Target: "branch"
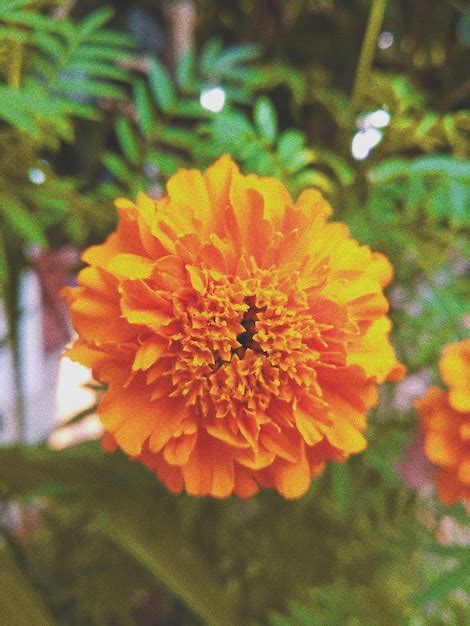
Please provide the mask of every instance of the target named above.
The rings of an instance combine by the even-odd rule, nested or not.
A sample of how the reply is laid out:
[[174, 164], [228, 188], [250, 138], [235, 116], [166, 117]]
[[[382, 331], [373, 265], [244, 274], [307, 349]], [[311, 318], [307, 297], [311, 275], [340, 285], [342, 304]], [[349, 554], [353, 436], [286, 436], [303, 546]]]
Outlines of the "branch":
[[357, 111], [360, 104], [362, 95], [366, 90], [367, 83], [369, 79], [370, 71], [373, 61], [375, 53], [378, 36], [381, 28], [386, 4], [386, 0], [372, 0], [371, 8], [359, 59], [351, 99], [352, 108]]

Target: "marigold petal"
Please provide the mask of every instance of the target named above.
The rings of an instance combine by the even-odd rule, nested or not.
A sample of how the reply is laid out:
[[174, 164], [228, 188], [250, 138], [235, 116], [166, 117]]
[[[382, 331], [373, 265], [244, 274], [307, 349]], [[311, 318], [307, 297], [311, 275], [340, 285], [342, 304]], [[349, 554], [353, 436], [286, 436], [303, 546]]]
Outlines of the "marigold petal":
[[111, 433], [105, 432], [102, 437], [101, 442], [102, 449], [106, 452], [114, 452], [119, 449], [119, 447], [114, 437]]
[[173, 438], [164, 446], [164, 458], [166, 462], [172, 465], [177, 465], [181, 466], [187, 463], [197, 440], [197, 433], [196, 432], [186, 435], [182, 435]]
[[154, 426], [152, 433], [148, 442], [149, 450], [155, 453], [160, 452], [163, 448], [175, 434], [182, 421], [187, 417], [187, 410], [180, 400], [174, 400], [171, 398], [162, 398], [152, 403]]
[[[213, 217], [212, 210], [205, 181], [200, 171], [194, 170], [181, 169], [170, 178], [167, 184], [167, 190], [171, 201], [186, 209], [179, 212], [178, 219], [186, 219], [185, 223], [179, 225], [180, 230], [184, 232], [198, 227], [211, 228]], [[197, 215], [194, 211], [193, 207], [197, 207]]]
[[458, 443], [450, 437], [437, 432], [430, 432], [425, 436], [424, 446], [426, 454], [430, 461], [440, 466], [453, 467], [459, 462], [461, 452]]
[[232, 178], [235, 174], [239, 173], [239, 169], [229, 156], [225, 155], [217, 160], [213, 165], [209, 167], [203, 175], [206, 185], [207, 191], [212, 209], [214, 218], [214, 230], [219, 236], [223, 234], [223, 223], [224, 217], [223, 213], [230, 200], [230, 189]]
[[277, 459], [271, 469], [273, 476], [275, 486], [286, 499], [295, 499], [304, 495], [307, 491], [311, 482], [309, 466], [304, 453], [296, 463], [291, 463], [282, 459]]
[[290, 462], [296, 462], [300, 456], [301, 452], [300, 438], [299, 438], [294, 429], [290, 429], [290, 432], [285, 432], [279, 431], [269, 424], [267, 424], [262, 428], [259, 439], [260, 444], [266, 448], [269, 452], [275, 453], [279, 457]]
[[233, 452], [235, 460], [240, 464], [252, 470], [260, 470], [272, 464], [276, 457], [275, 453], [260, 446], [256, 449], [250, 448], [238, 449]]
[[440, 370], [442, 378], [448, 387], [467, 387], [467, 391], [470, 387], [470, 338], [447, 346], [443, 349], [440, 364]]
[[235, 469], [234, 492], [236, 496], [242, 499], [246, 499], [251, 497], [259, 491], [259, 487], [255, 480], [250, 472], [241, 466], [236, 465]]
[[467, 388], [457, 389], [449, 389], [449, 402], [454, 409], [463, 413], [470, 413], [470, 383]]
[[439, 469], [436, 478], [436, 484], [439, 497], [444, 504], [451, 505], [460, 499], [460, 487], [455, 478], [454, 472], [446, 469]]
[[154, 264], [151, 260], [145, 257], [134, 254], [126, 253], [117, 254], [107, 263], [106, 268], [109, 273], [119, 279], [141, 279], [148, 278], [152, 272]]
[[234, 488], [235, 472], [233, 459], [223, 444], [219, 444], [208, 438], [201, 437], [192, 452], [187, 463], [181, 468], [187, 492], [191, 495], [204, 496], [210, 495], [216, 498], [224, 498], [230, 495]]
[[74, 299], [70, 306], [71, 317], [75, 328], [82, 337], [90, 337], [97, 346], [109, 343], [120, 344], [131, 341], [135, 335], [135, 331], [120, 319], [121, 313], [118, 301], [112, 302], [106, 296], [89, 293], [89, 296], [84, 296]]
[[137, 210], [134, 204], [130, 203], [132, 206], [132, 210], [119, 210], [120, 218], [117, 226], [116, 231], [110, 234], [104, 243], [90, 247], [82, 254], [82, 260], [92, 266], [105, 267], [108, 263], [115, 255], [128, 252], [134, 254], [146, 255], [146, 251], [142, 244], [139, 228], [136, 219]]
[[164, 298], [157, 292], [153, 290], [142, 280], [122, 282], [120, 289], [122, 296], [120, 305], [122, 316], [131, 324], [147, 326], [155, 331], [169, 323], [172, 319], [173, 309], [171, 302]]
[[458, 467], [458, 479], [465, 487], [470, 487], [470, 457], [461, 461]]
[[155, 471], [158, 477], [165, 485], [170, 492], [174, 494], [178, 494], [182, 492], [184, 488], [184, 481], [180, 467], [168, 464], [160, 453], [158, 456], [151, 453], [145, 452], [141, 457], [142, 462], [150, 468]]
[[337, 418], [328, 430], [326, 434], [327, 439], [333, 446], [348, 453], [358, 453], [363, 451], [367, 446], [367, 441], [360, 431], [345, 419]]
[[319, 190], [315, 189], [306, 189], [301, 192], [295, 206], [300, 211], [305, 214], [310, 222], [315, 219], [320, 220], [323, 222], [333, 213], [332, 208], [328, 202], [325, 199]]
[[128, 412], [126, 420], [113, 431], [113, 435], [117, 443], [123, 451], [132, 456], [140, 454], [143, 445], [153, 431], [155, 427], [153, 415], [149, 415], [148, 411], [144, 414], [135, 415]]
[[189, 277], [190, 282], [193, 288], [199, 293], [203, 293], [206, 287], [205, 278], [203, 274], [199, 268], [190, 265], [186, 265], [186, 267]]
[[298, 406], [294, 409], [295, 422], [297, 427], [306, 444], [311, 446], [319, 442], [323, 439], [324, 435], [321, 428], [319, 428], [320, 424], [316, 421], [314, 416], [306, 412]]
[[393, 348], [389, 342], [388, 337], [391, 327], [391, 322], [386, 317], [380, 317], [371, 324], [365, 333], [349, 344], [348, 357], [348, 364], [355, 364], [360, 366], [368, 376], [373, 376], [378, 382], [382, 382], [388, 378], [393, 371], [395, 376], [400, 376], [401, 370], [397, 369], [397, 362], [395, 353]]
[[132, 368], [133, 371], [143, 370], [144, 371], [148, 370], [164, 353], [168, 346], [168, 341], [166, 341], [162, 338], [157, 336], [146, 340], [138, 349], [136, 353]]

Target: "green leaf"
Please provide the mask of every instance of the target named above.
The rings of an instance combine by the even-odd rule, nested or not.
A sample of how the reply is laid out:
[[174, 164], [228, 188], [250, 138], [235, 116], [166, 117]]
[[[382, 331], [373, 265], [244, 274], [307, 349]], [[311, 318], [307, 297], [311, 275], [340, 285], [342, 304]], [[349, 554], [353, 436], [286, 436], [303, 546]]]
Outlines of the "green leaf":
[[301, 131], [290, 129], [285, 131], [280, 135], [277, 147], [277, 151], [282, 160], [287, 164], [289, 163], [292, 158], [297, 153], [303, 149], [305, 142], [305, 136]]
[[143, 80], [139, 80], [133, 83], [133, 97], [137, 114], [137, 123], [144, 136], [148, 138], [152, 132], [154, 124], [152, 110], [152, 106], [145, 82]]
[[103, 7], [94, 11], [85, 17], [80, 23], [78, 29], [79, 33], [82, 38], [86, 37], [92, 33], [92, 32], [96, 31], [110, 20], [113, 14], [113, 10], [107, 7]]
[[166, 113], [170, 111], [176, 102], [176, 93], [168, 71], [158, 59], [152, 59], [150, 68], [149, 80], [152, 91], [156, 101], [160, 108]]
[[51, 35], [50, 33], [36, 32], [34, 36], [36, 43], [43, 51], [47, 53], [55, 59], [59, 59], [65, 52], [65, 47], [61, 40], [55, 36]]
[[27, 579], [16, 564], [12, 556], [7, 550], [5, 546], [0, 545], [0, 599], [1, 621], [7, 626], [54, 626], [54, 622], [48, 612], [40, 596]]
[[206, 119], [211, 115], [208, 111], [202, 107], [198, 101], [189, 99], [185, 99], [179, 101], [173, 112], [177, 115], [181, 117], [201, 119]]
[[110, 504], [108, 515], [99, 521], [99, 526], [109, 539], [134, 558], [138, 562], [150, 571], [157, 580], [163, 583], [177, 595], [197, 614], [201, 617], [208, 626], [237, 626], [238, 622], [235, 615], [235, 610], [217, 581], [211, 577], [210, 570], [200, 554], [185, 543], [183, 534], [179, 530], [168, 508], [155, 501], [148, 503], [148, 508], [140, 499], [134, 505], [126, 498], [128, 507], [123, 508], [119, 500]]
[[272, 613], [270, 616], [270, 622], [271, 626], [293, 626], [291, 621], [286, 617], [278, 613]]
[[31, 38], [30, 34], [22, 30], [17, 29], [8, 27], [0, 26], [0, 41], [3, 40], [15, 41], [20, 43], [24, 43], [28, 42]]
[[88, 35], [86, 41], [91, 43], [100, 45], [131, 49], [135, 47], [135, 41], [133, 37], [123, 32], [108, 30], [97, 30]]
[[250, 152], [249, 156], [242, 150], [239, 155], [241, 160], [244, 161], [243, 166], [244, 171], [249, 172], [253, 172], [265, 176], [271, 176], [276, 175], [276, 166], [274, 156], [270, 153], [266, 151], [263, 147], [258, 145], [256, 150]]
[[470, 178], [470, 160], [458, 159], [454, 157], [445, 155], [423, 156], [415, 159], [392, 158], [385, 160], [371, 170], [369, 176], [374, 183], [385, 183], [397, 178], [415, 174], [431, 176], [446, 176], [452, 178]]
[[193, 48], [190, 48], [182, 54], [178, 61], [176, 68], [176, 80], [181, 90], [185, 93], [193, 93], [196, 87], [194, 74], [195, 60], [195, 52]]
[[263, 96], [256, 101], [254, 108], [254, 120], [258, 131], [261, 137], [266, 140], [269, 144], [273, 144], [277, 135], [278, 126], [277, 115], [273, 105], [268, 98]]
[[200, 58], [200, 68], [202, 73], [207, 76], [213, 76], [214, 72], [214, 67], [216, 60], [218, 56], [222, 50], [222, 44], [221, 40], [217, 38], [213, 38], [208, 41], [202, 51]]
[[123, 81], [129, 81], [129, 74], [127, 71], [113, 65], [94, 60], [81, 59], [77, 58], [68, 63], [65, 68], [65, 71], [71, 71], [85, 74], [90, 76], [108, 78]]
[[58, 85], [63, 93], [70, 94], [85, 95], [93, 97], [102, 98], [106, 97], [114, 99], [124, 99], [126, 96], [126, 92], [123, 88], [113, 84], [101, 81], [73, 76], [62, 76], [59, 81]]
[[387, 159], [380, 163], [369, 172], [369, 179], [375, 184], [380, 184], [387, 183], [407, 174], [409, 170], [409, 164], [406, 159], [400, 158], [390, 158], [392, 159]]
[[251, 104], [253, 100], [253, 93], [250, 89], [239, 86], [234, 86], [224, 85], [224, 89], [226, 96], [226, 101], [229, 102], [245, 105]]
[[7, 21], [9, 22], [21, 24], [25, 26], [28, 26], [36, 30], [53, 31], [57, 28], [51, 19], [40, 14], [26, 11], [20, 11], [7, 15]]
[[22, 93], [7, 86], [0, 85], [0, 100], [1, 104], [0, 111], [0, 118], [15, 127], [24, 131], [34, 138], [38, 138], [40, 134], [40, 129], [33, 119], [31, 114], [27, 110], [27, 102], [22, 107], [20, 100], [23, 95]]
[[470, 226], [470, 192], [468, 183], [464, 183], [459, 181], [449, 181], [450, 213], [450, 224], [455, 227], [459, 227]]
[[122, 194], [122, 187], [110, 182], [100, 182], [98, 188], [100, 198], [108, 198], [115, 199], [118, 195]]
[[450, 177], [457, 177], [470, 178], [470, 160], [459, 159], [445, 155], [436, 155], [432, 156], [426, 156], [414, 159], [409, 164], [409, 172], [416, 174], [441, 175], [446, 175]]
[[349, 186], [353, 183], [355, 174], [354, 169], [348, 164], [346, 160], [333, 153], [323, 149], [319, 158], [336, 176], [343, 187]]
[[76, 54], [77, 58], [84, 59], [90, 59], [96, 61], [101, 60], [118, 61], [129, 57], [129, 52], [116, 45], [117, 46], [94, 45], [87, 42], [78, 46]]
[[46, 83], [52, 81], [56, 73], [56, 67], [55, 63], [48, 59], [43, 56], [37, 55], [34, 59], [30, 67], [35, 74], [37, 73], [41, 74]]
[[29, 0], [5, 0], [0, 8], [0, 17], [7, 16], [9, 12], [15, 11], [24, 7], [31, 1]]
[[1, 210], [7, 223], [13, 232], [15, 232], [24, 242], [42, 245], [46, 245], [46, 240], [43, 232], [39, 225], [35, 216], [29, 212], [25, 205], [17, 198], [9, 196], [1, 200]]
[[260, 47], [255, 44], [244, 44], [246, 45], [232, 46], [222, 51], [215, 62], [213, 69], [214, 71], [222, 76], [228, 73], [238, 64], [254, 60], [260, 55], [261, 51]]
[[100, 119], [102, 112], [95, 106], [91, 104], [78, 102], [70, 99], [59, 99], [56, 101], [60, 110], [68, 114], [78, 117], [91, 120], [96, 120]]
[[290, 173], [296, 173], [315, 161], [315, 154], [311, 149], [304, 148], [291, 156], [287, 164], [287, 168]]
[[112, 175], [118, 180], [127, 184], [131, 181], [132, 175], [131, 171], [129, 170], [127, 166], [121, 158], [115, 154], [111, 153], [107, 153], [102, 157], [102, 162]]
[[128, 160], [134, 165], [138, 164], [140, 155], [138, 143], [128, 120], [123, 117], [119, 117], [116, 121], [115, 128], [121, 149]]
[[146, 162], [155, 165], [164, 177], [168, 177], [172, 175], [176, 170], [182, 166], [181, 159], [173, 155], [160, 152], [151, 154], [147, 157]]
[[470, 581], [470, 558], [467, 558], [463, 563], [451, 570], [444, 573], [426, 589], [416, 596], [414, 602], [414, 606], [418, 608], [422, 608], [429, 603], [438, 601], [446, 597], [452, 591], [460, 588], [467, 589]]
[[188, 129], [166, 126], [161, 131], [159, 138], [163, 143], [179, 148], [191, 150], [199, 143], [198, 137]]
[[305, 170], [296, 175], [293, 179], [293, 183], [296, 191], [300, 191], [309, 187], [316, 187], [326, 194], [330, 194], [333, 190], [333, 186], [330, 179], [322, 173], [314, 170]]
[[346, 464], [334, 463], [331, 466], [332, 485], [333, 497], [339, 518], [344, 521], [346, 518], [352, 502], [352, 491], [353, 487], [349, 468]]

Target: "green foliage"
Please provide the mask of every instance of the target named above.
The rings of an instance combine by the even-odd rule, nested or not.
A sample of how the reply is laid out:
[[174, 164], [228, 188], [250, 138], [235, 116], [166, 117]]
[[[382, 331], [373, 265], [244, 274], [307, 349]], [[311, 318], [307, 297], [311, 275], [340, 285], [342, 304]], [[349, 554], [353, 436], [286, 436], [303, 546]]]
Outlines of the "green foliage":
[[[198, 56], [192, 48], [178, 60], [174, 81], [159, 59], [151, 59], [148, 85], [141, 79], [135, 82], [133, 89], [135, 113], [135, 125], [121, 117], [116, 121], [116, 132], [121, 155], [109, 152], [103, 156], [103, 163], [114, 179], [114, 184], [106, 183], [100, 188], [105, 196], [126, 193], [133, 196], [143, 189], [154, 195], [158, 195], [163, 181], [181, 166], [204, 167], [223, 154], [228, 153], [239, 162], [244, 171], [275, 176], [283, 180], [294, 195], [310, 186], [316, 186], [330, 194], [335, 184], [323, 171], [310, 167], [320, 159], [313, 150], [306, 147], [307, 138], [300, 130], [290, 129], [280, 132], [277, 112], [267, 95], [254, 99], [254, 90], [264, 87], [264, 81], [256, 83], [254, 78], [264, 75], [261, 67], [244, 67], [246, 62], [255, 60], [258, 53], [256, 46], [236, 46], [222, 51], [218, 40], [210, 40]], [[212, 113], [200, 105], [200, 98], [203, 91], [213, 89], [223, 81], [224, 106], [221, 112]], [[324, 161], [333, 171], [340, 170], [342, 176], [350, 182], [351, 176], [348, 166], [340, 157], [326, 154]], [[252, 116], [246, 114], [246, 105], [252, 105]]]
[[112, 619], [125, 626], [134, 624], [132, 610], [151, 588], [152, 580], [148, 573], [114, 543], [107, 541], [87, 512], [81, 507], [71, 505], [51, 508], [43, 512], [40, 528], [31, 537], [27, 555], [27, 560], [31, 578], [36, 582], [55, 617], [57, 623], [65, 626], [87, 624], [105, 626]]
[[470, 581], [470, 560], [466, 554], [466, 559], [461, 549], [460, 555], [464, 557], [463, 561], [460, 565], [445, 572], [440, 576], [428, 587], [421, 592], [415, 599], [415, 604], [418, 608], [422, 608], [429, 603], [441, 600], [447, 596], [452, 590], [460, 588], [467, 588]]
[[[37, 591], [18, 566], [6, 547], [2, 545], [0, 549], [0, 603], [2, 620], [10, 626], [28, 626], [32, 623], [38, 626], [54, 626], [54, 623]], [[17, 610], [20, 605], [21, 611]]]
[[328, 178], [322, 173], [311, 168], [312, 163], [317, 161], [316, 153], [305, 146], [306, 136], [299, 131], [290, 128], [279, 135], [278, 131], [277, 114], [268, 98], [264, 97], [256, 100], [253, 113], [254, 123], [243, 113], [227, 111], [218, 115], [206, 129], [205, 139], [214, 145], [214, 157], [228, 152], [240, 163], [244, 171], [274, 176], [284, 181], [290, 191], [295, 195], [309, 186], [315, 186], [327, 193], [331, 190], [332, 186]]
[[[129, 81], [129, 73], [116, 64], [128, 57], [134, 42], [124, 34], [119, 34], [104, 27], [111, 17], [111, 11], [103, 8], [92, 13], [79, 23], [66, 19], [54, 21], [42, 14], [24, 10], [30, 2], [25, 0], [3, 8], [0, 18], [0, 42], [10, 47], [9, 85], [0, 85], [0, 118], [18, 129], [26, 132], [35, 139], [41, 139], [54, 145], [53, 139], [70, 141], [73, 137], [72, 117], [82, 117], [93, 119], [99, 117], [99, 110], [95, 102], [95, 98], [124, 98], [126, 91], [121, 84]], [[27, 70], [20, 75], [23, 58], [27, 55]]]
[[[78, 22], [68, 19], [54, 20], [31, 7], [29, 0], [3, 3], [0, 12], [0, 48], [6, 52], [4, 66], [0, 66], [7, 84], [0, 84], [0, 140], [2, 147], [0, 162], [0, 225], [2, 233], [0, 245], [0, 291], [8, 279], [8, 257], [18, 258], [27, 244], [48, 245], [50, 230], [60, 225], [69, 240], [79, 243], [84, 241], [90, 232], [90, 216], [96, 212], [96, 206], [80, 193], [80, 182], [70, 177], [57, 178], [49, 162], [40, 158], [42, 151], [59, 150], [62, 141], [71, 142], [74, 138], [74, 121], [78, 118], [101, 119], [98, 98], [123, 98], [126, 93], [124, 84], [129, 82], [129, 73], [117, 64], [132, 52], [133, 40], [105, 27], [111, 16], [109, 9], [99, 9]], [[98, 219], [98, 226], [111, 223], [109, 216]]]
[[370, 82], [369, 90], [364, 97], [364, 111], [384, 107], [391, 113], [391, 121], [387, 132], [388, 140], [384, 145], [384, 150], [388, 153], [405, 152], [418, 149], [426, 153], [434, 152], [440, 150], [451, 150], [457, 156], [462, 158], [469, 155], [470, 112], [466, 110], [461, 110], [444, 114], [431, 110], [426, 105], [426, 97], [409, 78], [401, 75], [375, 73]]
[[3, 148], [0, 158], [0, 230], [3, 241], [3, 249], [0, 241], [0, 288], [7, 281], [9, 270], [7, 258], [18, 259], [24, 253], [26, 244], [31, 245], [47, 246], [53, 237], [78, 243], [85, 242], [90, 232], [101, 233], [106, 231], [113, 217], [104, 205], [92, 200], [79, 193], [79, 182], [72, 177], [59, 177], [52, 169], [49, 161], [38, 157], [35, 145], [17, 133], [18, 132], [0, 131], [0, 142]]
[[[454, 231], [461, 228], [470, 227], [470, 188], [470, 160], [459, 160], [446, 155], [420, 157], [411, 160], [403, 159], [386, 159], [370, 171], [369, 177], [373, 184], [372, 193], [367, 207], [371, 218], [385, 225], [400, 222], [405, 225], [420, 224], [422, 228], [422, 235], [430, 237]], [[398, 203], [403, 212], [397, 213], [393, 210]]]
[[[79, 588], [74, 587], [72, 603], [80, 602], [82, 609], [89, 610], [94, 624], [106, 623], [105, 618], [113, 617], [115, 609], [112, 596], [108, 605], [97, 589], [84, 603], [88, 587], [82, 588], [80, 565], [73, 558], [86, 561], [91, 555], [88, 544], [90, 540], [95, 559], [103, 552], [105, 558], [100, 564], [116, 594], [116, 587], [123, 588], [120, 598], [121, 603], [127, 602], [127, 615], [132, 609], [135, 590], [152, 575], [159, 581], [166, 584], [209, 624], [224, 626], [235, 625], [233, 602], [227, 594], [223, 602], [223, 587], [198, 549], [185, 537], [178, 514], [178, 501], [157, 484], [153, 476], [139, 465], [130, 466], [125, 458], [104, 456], [93, 443], [54, 454], [44, 447], [33, 450], [4, 450], [0, 452], [0, 490], [4, 497], [29, 501], [43, 495], [53, 499], [60, 496], [65, 498], [68, 512], [61, 511], [70, 517], [77, 511], [80, 520], [77, 524], [80, 540], [72, 545], [73, 555], [68, 554], [68, 565], [73, 564], [69, 576], [77, 570]], [[49, 515], [46, 526], [49, 533], [55, 531]], [[24, 469], [20, 472], [11, 471], [18, 462]], [[130, 571], [138, 570], [138, 578], [129, 576]], [[30, 557], [37, 560], [37, 546]], [[119, 568], [109, 567], [116, 558]], [[66, 600], [60, 597], [59, 606]], [[126, 560], [130, 563], [123, 571]], [[142, 571], [149, 571], [146, 578]], [[103, 580], [100, 589], [105, 587]]]
[[[254, 98], [255, 78], [258, 74], [257, 68], [247, 65], [259, 56], [258, 46], [244, 45], [223, 49], [220, 40], [213, 39], [206, 43], [198, 56], [194, 49], [190, 49], [178, 60], [174, 79], [160, 60], [154, 57], [149, 62], [148, 80], [138, 79], [133, 83], [133, 104], [135, 112], [134, 120], [118, 118], [115, 128], [121, 154], [109, 152], [104, 155], [102, 161], [114, 180], [101, 185], [101, 193], [106, 197], [124, 193], [134, 196], [140, 191], [145, 190], [154, 195], [158, 193], [164, 180], [182, 166], [203, 166], [230, 149], [220, 137], [220, 122], [216, 125], [217, 116], [200, 105], [201, 92], [215, 88], [223, 82], [225, 103], [223, 108], [231, 111], [237, 103], [250, 103]], [[209, 140], [207, 135], [213, 133], [214, 137]]]
[[[357, 458], [343, 469], [348, 473], [348, 504], [338, 517], [338, 502], [329, 496], [337, 480], [332, 467], [306, 497], [298, 502], [287, 502], [274, 494], [264, 493], [245, 504], [233, 499], [223, 502], [170, 496], [148, 471], [119, 455], [102, 455], [93, 443], [84, 445], [52, 454], [46, 447], [0, 451], [0, 486], [3, 496], [10, 500], [28, 502], [43, 496], [55, 504], [50, 513], [46, 508], [45, 527], [40, 527], [26, 556], [29, 569], [37, 576], [46, 595], [62, 590], [53, 602], [56, 611], [67, 603], [85, 613], [94, 625], [117, 612], [122, 616], [131, 610], [133, 600], [153, 583], [162, 583], [179, 596], [208, 624], [264, 623], [269, 610], [284, 610], [291, 598], [307, 599], [310, 592], [322, 596], [324, 588], [340, 586], [345, 601], [338, 599], [340, 615], [358, 615], [363, 599], [367, 599], [368, 615], [385, 616], [389, 623], [400, 623], [403, 602], [410, 601], [420, 571], [409, 564], [416, 561], [425, 539], [430, 544], [426, 531], [415, 524], [415, 501], [400, 484], [393, 485], [383, 481], [379, 472]], [[90, 563], [112, 586], [121, 589], [117, 606], [103, 592], [104, 580], [94, 592], [82, 578], [83, 567]], [[51, 579], [38, 572], [48, 571], [47, 556], [55, 547], [62, 555], [61, 537], [66, 540], [67, 556]], [[59, 577], [65, 568], [74, 583], [63, 590]], [[64, 519], [68, 521], [69, 530], [63, 538]], [[136, 575], [122, 577], [123, 567]], [[349, 600], [355, 593], [357, 602], [350, 605]], [[408, 555], [406, 563], [401, 559], [404, 551]]]
[[[125, 16], [113, 13], [94, 0], [75, 3], [71, 14], [57, 19], [49, 12], [58, 2], [11, 0], [0, 4], [0, 286], [25, 264], [24, 246], [102, 240], [113, 224], [110, 198], [145, 191], [156, 198], [163, 193], [166, 179], [181, 166], [204, 168], [218, 156], [230, 152], [243, 171], [280, 177], [295, 198], [305, 187], [319, 187], [334, 206], [335, 218], [346, 221], [357, 239], [390, 256], [396, 276], [389, 293], [394, 328], [392, 339], [409, 372], [438, 379], [437, 365], [442, 346], [466, 335], [468, 327], [468, 237], [470, 209], [469, 128], [465, 13], [458, 14], [457, 3], [442, 3], [423, 19], [428, 3], [389, 2], [383, 28], [396, 38], [391, 49], [375, 49], [374, 67], [352, 106], [351, 86], [370, 2], [217, 3], [200, 0], [196, 41], [178, 60], [152, 52], [136, 59], [138, 43], [124, 32]], [[149, 471], [119, 455], [104, 455], [94, 443], [54, 452], [43, 445], [0, 450], [0, 495], [7, 509], [14, 501], [25, 520], [38, 516], [23, 545], [2, 522], [0, 611], [5, 611], [12, 626], [25, 623], [21, 612], [12, 610], [11, 597], [24, 607], [28, 623], [68, 626], [124, 626], [140, 622], [137, 610], [158, 595], [158, 608], [150, 623], [293, 626], [343, 624], [353, 626], [466, 624], [469, 612], [462, 594], [468, 584], [468, 557], [462, 545], [441, 545], [436, 528], [444, 514], [462, 525], [465, 514], [460, 507], [442, 508], [408, 488], [397, 468], [417, 430], [414, 413], [394, 385], [385, 385], [378, 408], [369, 415], [367, 452], [343, 465], [331, 465], [299, 502], [287, 502], [267, 491], [244, 503], [232, 498], [223, 502], [169, 495]], [[350, 150], [354, 134], [370, 128], [369, 113], [384, 109], [391, 115], [378, 143], [364, 159], [355, 160]], [[160, 6], [142, 0], [136, 4], [158, 18]]]

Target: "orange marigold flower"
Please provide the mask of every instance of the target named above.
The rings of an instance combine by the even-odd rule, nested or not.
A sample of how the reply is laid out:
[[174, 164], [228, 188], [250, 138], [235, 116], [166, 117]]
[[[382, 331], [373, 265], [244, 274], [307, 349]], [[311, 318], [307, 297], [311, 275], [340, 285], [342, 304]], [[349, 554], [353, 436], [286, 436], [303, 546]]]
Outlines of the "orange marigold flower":
[[470, 338], [450, 345], [443, 350], [440, 362], [440, 375], [448, 387], [447, 392], [433, 386], [429, 388], [425, 396], [414, 403], [420, 417], [420, 423], [424, 436], [424, 447], [426, 455], [432, 463], [437, 466], [436, 482], [439, 498], [446, 504], [463, 501], [470, 513]]
[[103, 244], [89, 248], [82, 257], [88, 265], [78, 276], [79, 287], [67, 290], [71, 313], [79, 338], [67, 355], [93, 368], [95, 378], [109, 386], [98, 411], [107, 433], [102, 444], [109, 450], [118, 448], [152, 468], [171, 491], [224, 498], [233, 493], [242, 498], [251, 497], [261, 486], [275, 488], [288, 499], [302, 496], [328, 459], [342, 461], [365, 448], [366, 412], [377, 402], [376, 384], [402, 373], [388, 338], [390, 327], [383, 289], [391, 279], [392, 269], [386, 258], [351, 239], [346, 225], [326, 221], [332, 210], [317, 190], [304, 191], [295, 204], [284, 186], [276, 179], [241, 175], [235, 164], [225, 155], [204, 173], [194, 170], [179, 170], [167, 183], [167, 196], [157, 202], [140, 193], [135, 203], [121, 198], [116, 203], [121, 217], [117, 228]]

